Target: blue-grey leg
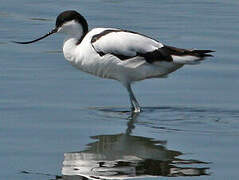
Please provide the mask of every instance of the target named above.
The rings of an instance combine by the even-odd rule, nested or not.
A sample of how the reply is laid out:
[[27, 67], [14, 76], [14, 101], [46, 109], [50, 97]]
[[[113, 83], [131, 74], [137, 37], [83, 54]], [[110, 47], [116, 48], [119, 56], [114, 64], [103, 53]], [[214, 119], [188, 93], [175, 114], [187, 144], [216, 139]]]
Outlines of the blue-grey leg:
[[131, 88], [131, 85], [129, 84], [127, 84], [126, 87], [129, 94], [131, 105], [132, 111], [137, 113], [140, 112], [141, 112], [141, 108], [140, 108], [139, 104], [136, 99]]

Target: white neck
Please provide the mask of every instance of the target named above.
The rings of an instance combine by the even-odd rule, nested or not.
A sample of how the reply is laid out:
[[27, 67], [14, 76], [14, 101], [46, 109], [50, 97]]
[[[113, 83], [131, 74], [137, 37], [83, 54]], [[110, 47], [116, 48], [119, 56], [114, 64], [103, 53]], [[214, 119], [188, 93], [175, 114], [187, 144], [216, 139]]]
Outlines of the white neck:
[[74, 20], [72, 20], [62, 25], [58, 32], [65, 33], [67, 36], [64, 41], [63, 46], [63, 52], [65, 57], [68, 61], [73, 62], [75, 59], [75, 50], [77, 46], [77, 45], [81, 39], [84, 34], [83, 33], [83, 29], [82, 25], [77, 22]]
[[79, 37], [69, 36], [67, 36], [64, 41], [63, 46], [63, 52], [66, 59], [71, 62], [75, 60], [75, 50], [77, 46], [77, 42], [79, 41]]
[[68, 35], [77, 36], [81, 36], [83, 33], [83, 29], [82, 25], [77, 22], [74, 20], [67, 22], [62, 25], [63, 26], [59, 28], [58, 32], [64, 33]]

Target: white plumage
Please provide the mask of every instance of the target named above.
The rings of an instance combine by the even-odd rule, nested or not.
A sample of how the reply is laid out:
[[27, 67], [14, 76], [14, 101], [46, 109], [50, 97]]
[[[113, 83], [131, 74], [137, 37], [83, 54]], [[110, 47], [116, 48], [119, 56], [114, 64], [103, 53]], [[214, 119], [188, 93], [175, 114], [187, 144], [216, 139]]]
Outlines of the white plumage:
[[102, 33], [103, 32], [108, 31], [109, 33], [104, 35], [94, 42], [92, 44], [95, 49], [95, 50], [100, 51], [107, 53], [114, 53], [121, 54], [127, 56], [136, 56], [136, 52], [145, 53], [153, 51], [164, 46], [160, 43], [152, 39], [142, 35], [133, 32], [125, 31], [119, 29], [101, 28], [97, 28], [90, 31], [89, 35], [94, 35], [100, 32]]
[[56, 27], [49, 33], [42, 37], [32, 41], [26, 42], [18, 42], [16, 43], [26, 44], [35, 42], [57, 32], [60, 32], [68, 34], [63, 43], [63, 52], [66, 59], [75, 67], [83, 71], [103, 78], [115, 79], [122, 83], [126, 88], [129, 93], [132, 110], [134, 112], [140, 112], [141, 109], [131, 89], [131, 82], [138, 81], [150, 78], [157, 78], [164, 77], [186, 64], [197, 64], [206, 57], [210, 55], [211, 50], [193, 50], [181, 49], [165, 45], [149, 37], [135, 32], [112, 28], [95, 28], [88, 32], [88, 25], [84, 17], [75, 11], [65, 11], [58, 16], [56, 22]]
[[[84, 38], [80, 44], [76, 44], [77, 38], [69, 36], [65, 39], [63, 46], [63, 51], [65, 58], [69, 61], [76, 67], [86, 72], [105, 78], [115, 79], [120, 81], [125, 84], [134, 81], [142, 80], [147, 78], [164, 76], [170, 72], [175, 70], [181, 66], [164, 61], [152, 63], [147, 63], [143, 57], [137, 56], [137, 52], [144, 53], [150, 52], [155, 50], [163, 46], [162, 44], [155, 41], [146, 37], [140, 35], [127, 32], [120, 32], [110, 33], [101, 38], [95, 42], [91, 43], [93, 36], [101, 33], [107, 30], [115, 30], [117, 29], [101, 28], [97, 28], [90, 31]], [[129, 57], [128, 59], [122, 60], [113, 54], [121, 55]], [[101, 56], [98, 52], [106, 54]]]

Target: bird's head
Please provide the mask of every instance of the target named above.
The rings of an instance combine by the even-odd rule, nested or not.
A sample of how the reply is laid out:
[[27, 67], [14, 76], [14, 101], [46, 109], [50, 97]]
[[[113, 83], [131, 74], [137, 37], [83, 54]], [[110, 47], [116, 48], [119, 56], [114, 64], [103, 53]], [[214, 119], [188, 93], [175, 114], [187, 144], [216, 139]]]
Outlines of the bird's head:
[[43, 36], [34, 40], [30, 41], [22, 42], [16, 41], [12, 41], [19, 44], [28, 44], [36, 42], [49, 36], [55, 33], [60, 32], [65, 33], [71, 35], [78, 36], [80, 37], [85, 35], [88, 31], [88, 26], [87, 22], [83, 16], [79, 13], [76, 11], [72, 10], [68, 10], [61, 13], [57, 16], [56, 21], [55, 28]]

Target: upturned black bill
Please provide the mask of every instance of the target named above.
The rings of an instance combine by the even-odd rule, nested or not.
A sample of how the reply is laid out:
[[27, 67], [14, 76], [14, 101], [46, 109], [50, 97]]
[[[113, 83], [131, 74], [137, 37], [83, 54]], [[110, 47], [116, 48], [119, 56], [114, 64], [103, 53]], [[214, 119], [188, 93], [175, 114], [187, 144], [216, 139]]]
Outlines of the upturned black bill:
[[12, 41], [12, 42], [20, 44], [28, 44], [36, 42], [47, 37], [52, 34], [56, 33], [57, 31], [56, 27], [55, 29], [54, 29], [45, 35], [37, 39], [30, 41], [21, 42], [19, 41]]

